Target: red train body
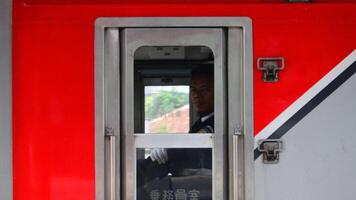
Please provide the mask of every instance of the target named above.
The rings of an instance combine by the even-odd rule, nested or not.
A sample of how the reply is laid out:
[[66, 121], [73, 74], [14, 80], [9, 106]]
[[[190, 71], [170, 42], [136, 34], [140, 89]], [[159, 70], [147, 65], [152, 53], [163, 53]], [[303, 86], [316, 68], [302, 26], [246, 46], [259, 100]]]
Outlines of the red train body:
[[[185, 16], [194, 17], [205, 16], [210, 17], [242, 16], [251, 18], [253, 31], [254, 93], [254, 129], [256, 135], [274, 119], [356, 48], [356, 1], [317, 1], [310, 3], [290, 3], [283, 1], [233, 0], [219, 1], [210, 0], [204, 1], [160, 1], [142, 0], [138, 1], [90, 0], [13, 0], [13, 179], [13, 190], [14, 200], [86, 200], [95, 199], [94, 130], [95, 109], [94, 86], [94, 30], [95, 20], [100, 17], [178, 17]], [[284, 56], [286, 67], [280, 74], [279, 84], [262, 82], [262, 72], [257, 70], [257, 58]]]

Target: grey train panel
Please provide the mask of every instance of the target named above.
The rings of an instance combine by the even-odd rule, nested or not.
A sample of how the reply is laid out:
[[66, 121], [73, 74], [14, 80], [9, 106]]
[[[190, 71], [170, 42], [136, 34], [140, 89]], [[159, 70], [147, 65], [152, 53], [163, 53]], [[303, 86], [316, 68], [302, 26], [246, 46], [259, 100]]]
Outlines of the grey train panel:
[[0, 200], [10, 200], [13, 198], [12, 191], [12, 84], [11, 43], [12, 31], [11, 27], [12, 21], [12, 0], [1, 0], [0, 3], [0, 111], [0, 172]]
[[353, 75], [300, 121], [283, 136], [282, 139], [285, 145], [285, 150], [281, 153], [279, 164], [273, 165], [268, 165], [262, 164], [262, 155], [255, 161], [256, 187], [256, 200], [301, 200], [313, 200], [317, 199], [328, 200], [340, 199], [345, 200], [351, 200], [355, 198], [356, 192], [354, 188], [356, 177], [355, 168], [356, 170], [356, 137], [355, 133], [356, 127], [356, 97], [355, 93], [356, 89], [356, 76]]

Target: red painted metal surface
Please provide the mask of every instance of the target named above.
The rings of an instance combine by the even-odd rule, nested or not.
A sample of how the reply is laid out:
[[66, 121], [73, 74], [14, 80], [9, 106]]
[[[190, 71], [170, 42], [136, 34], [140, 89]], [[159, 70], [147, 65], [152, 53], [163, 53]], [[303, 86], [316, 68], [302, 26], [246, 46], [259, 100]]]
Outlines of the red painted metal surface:
[[[40, 4], [49, 5], [69, 5], [78, 4], [82, 5], [101, 4], [130, 4], [134, 3], [157, 4], [196, 4], [219, 3], [237, 4], [260, 3], [284, 3], [288, 0], [23, 0], [28, 5], [42, 5]], [[312, 3], [355, 3], [356, 0], [312, 0], [311, 4]]]
[[286, 60], [286, 68], [280, 75], [280, 83], [262, 83], [261, 74], [254, 66], [254, 99], [255, 135], [346, 56], [356, 47], [356, 4], [349, 3], [337, 4], [326, 3], [298, 4], [278, 3], [254, 4], [253, 1], [244, 4], [232, 3], [227, 4], [210, 2], [204, 4], [164, 3], [160, 2], [146, 1], [139, 3], [88, 5], [83, 0], [73, 4], [53, 5], [50, 0], [29, 0], [25, 3], [21, 0], [14, 0], [13, 37], [13, 119], [14, 200], [89, 200], [95, 198], [94, 161], [94, 22], [97, 17], [126, 16], [249, 16], [253, 22], [254, 63], [258, 57], [283, 56]]

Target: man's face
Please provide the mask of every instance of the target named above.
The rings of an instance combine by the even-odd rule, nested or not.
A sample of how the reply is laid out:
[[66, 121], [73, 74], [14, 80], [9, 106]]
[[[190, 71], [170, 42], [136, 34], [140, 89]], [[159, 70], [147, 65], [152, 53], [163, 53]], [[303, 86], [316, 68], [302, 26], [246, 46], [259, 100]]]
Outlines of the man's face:
[[191, 88], [191, 99], [194, 106], [199, 114], [202, 115], [210, 113], [214, 111], [214, 93], [213, 80], [207, 75], [199, 75], [192, 77]]

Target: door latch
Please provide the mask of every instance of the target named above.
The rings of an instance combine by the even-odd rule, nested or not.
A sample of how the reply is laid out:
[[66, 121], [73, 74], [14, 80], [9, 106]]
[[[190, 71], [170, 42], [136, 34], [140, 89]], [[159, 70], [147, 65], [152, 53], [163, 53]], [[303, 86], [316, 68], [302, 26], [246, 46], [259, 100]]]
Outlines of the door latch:
[[283, 144], [282, 140], [276, 139], [267, 139], [265, 140], [260, 140], [258, 143], [258, 151], [260, 151], [263, 155], [263, 163], [268, 164], [275, 164], [279, 162], [279, 154], [283, 149]]
[[284, 69], [284, 58], [282, 57], [277, 57], [275, 58], [258, 58], [257, 61], [257, 69], [262, 71], [263, 73], [263, 74], [262, 78], [264, 82], [277, 82], [279, 79], [279, 75], [278, 73], [279, 71]]

